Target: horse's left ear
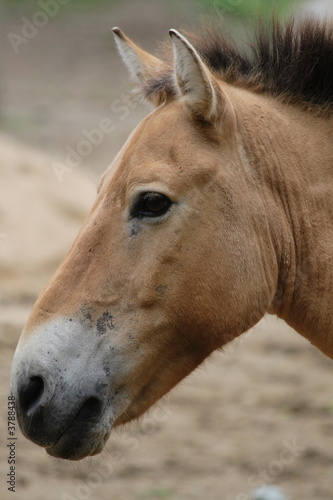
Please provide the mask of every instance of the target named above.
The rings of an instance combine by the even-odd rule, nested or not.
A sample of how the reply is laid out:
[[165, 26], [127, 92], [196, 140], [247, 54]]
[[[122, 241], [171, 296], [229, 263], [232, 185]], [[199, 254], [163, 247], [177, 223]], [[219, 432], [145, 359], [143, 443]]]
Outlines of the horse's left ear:
[[194, 114], [200, 119], [216, 124], [226, 125], [226, 121], [230, 120], [229, 126], [235, 123], [235, 116], [232, 104], [228, 97], [222, 89], [216, 78], [207, 67], [196, 50], [187, 39], [175, 30], [170, 30], [169, 33], [173, 42], [175, 65], [175, 74], [178, 86], [183, 100]]

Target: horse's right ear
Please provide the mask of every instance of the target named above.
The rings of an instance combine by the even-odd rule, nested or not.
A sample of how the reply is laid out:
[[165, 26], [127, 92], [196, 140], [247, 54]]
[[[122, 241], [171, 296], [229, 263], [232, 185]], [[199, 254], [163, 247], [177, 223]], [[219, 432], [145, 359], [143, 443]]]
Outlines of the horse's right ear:
[[[143, 50], [125, 35], [119, 28], [116, 27], [112, 29], [115, 36], [115, 40], [120, 54], [134, 81], [138, 82], [144, 91], [145, 85], [148, 81], [167, 69], [167, 66], [164, 62]], [[159, 104], [160, 97], [156, 95], [149, 95], [149, 99], [156, 105]]]

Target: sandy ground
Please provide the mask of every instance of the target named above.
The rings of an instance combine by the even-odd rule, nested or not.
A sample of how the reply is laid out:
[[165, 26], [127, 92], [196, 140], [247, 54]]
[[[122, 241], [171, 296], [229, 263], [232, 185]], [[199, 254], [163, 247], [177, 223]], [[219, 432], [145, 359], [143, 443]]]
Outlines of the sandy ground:
[[[220, 353], [215, 353], [208, 361], [154, 408], [139, 422], [114, 432], [103, 454], [79, 463], [62, 462], [52, 458], [17, 432], [17, 475], [16, 494], [7, 490], [7, 401], [11, 360], [22, 327], [38, 293], [68, 248], [92, 202], [98, 178], [132, 128], [147, 111], [134, 104], [123, 121], [109, 106], [125, 92], [128, 96], [127, 77], [112, 47], [109, 30], [116, 23], [151, 48], [167, 27], [177, 26], [188, 19], [184, 3], [172, 12], [164, 8], [161, 2], [152, 3], [140, 1], [129, 12], [125, 4], [103, 5], [95, 11], [84, 10], [78, 15], [69, 5], [14, 57], [7, 43], [1, 61], [7, 71], [3, 79], [2, 122], [6, 133], [0, 136], [1, 197], [0, 202], [0, 382], [0, 499], [39, 500], [186, 500], [197, 499], [220, 500], [250, 500], [253, 490], [267, 483], [279, 486], [291, 500], [333, 500], [333, 417], [332, 362], [284, 324], [273, 318], [266, 318], [253, 330]], [[105, 116], [113, 121], [116, 129], [73, 169], [58, 178], [53, 163], [64, 163], [68, 147], [75, 148], [84, 135], [83, 131], [95, 129]], [[26, 7], [19, 12], [8, 9], [6, 32], [20, 30], [22, 16], [34, 13]]]

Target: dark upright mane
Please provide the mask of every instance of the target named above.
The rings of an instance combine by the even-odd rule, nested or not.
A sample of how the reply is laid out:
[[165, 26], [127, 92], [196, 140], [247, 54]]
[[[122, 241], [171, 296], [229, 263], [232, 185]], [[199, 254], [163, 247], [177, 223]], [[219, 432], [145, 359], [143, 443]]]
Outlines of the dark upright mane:
[[[322, 21], [307, 20], [297, 23], [292, 19], [284, 25], [274, 19], [269, 29], [259, 25], [254, 39], [248, 42], [249, 52], [242, 49], [215, 28], [206, 28], [201, 34], [185, 33], [206, 63], [217, 76], [225, 82], [257, 92], [270, 94], [288, 102], [295, 103], [305, 108], [311, 108], [316, 111], [328, 113], [333, 111], [333, 27], [328, 22]], [[162, 90], [168, 94], [174, 94], [176, 91], [173, 85], [172, 70], [149, 82], [146, 88], [147, 95]]]

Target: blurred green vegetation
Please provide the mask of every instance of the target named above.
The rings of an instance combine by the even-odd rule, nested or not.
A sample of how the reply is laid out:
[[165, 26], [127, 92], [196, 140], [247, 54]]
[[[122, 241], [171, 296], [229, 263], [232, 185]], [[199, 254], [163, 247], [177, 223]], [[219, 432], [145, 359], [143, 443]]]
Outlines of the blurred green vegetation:
[[173, 491], [168, 488], [153, 488], [148, 490], [142, 494], [139, 494], [139, 497], [146, 500], [155, 500], [159, 499], [164, 500], [170, 500], [173, 495]]
[[[286, 15], [292, 11], [296, 4], [301, 3], [303, 0], [193, 0], [189, 0], [189, 5], [192, 3], [199, 8], [201, 7], [209, 11], [213, 11], [232, 16], [254, 17], [259, 16], [263, 18], [271, 17], [273, 12], [278, 16]], [[68, 0], [68, 5], [84, 7], [83, 6], [92, 8], [102, 3], [111, 3], [118, 4], [123, 0]], [[13, 5], [21, 3], [33, 5], [40, 8], [40, 3], [47, 3], [48, 0], [4, 0], [4, 3]], [[172, 2], [169, 0], [158, 0], [162, 3], [164, 3], [172, 9]], [[128, 3], [134, 2], [134, 0], [129, 0]]]
[[259, 17], [262, 19], [270, 19], [273, 14], [277, 16], [283, 16], [291, 13], [296, 5], [300, 3], [300, 0], [199, 0], [208, 10], [214, 10], [219, 13], [231, 16], [254, 17]]

